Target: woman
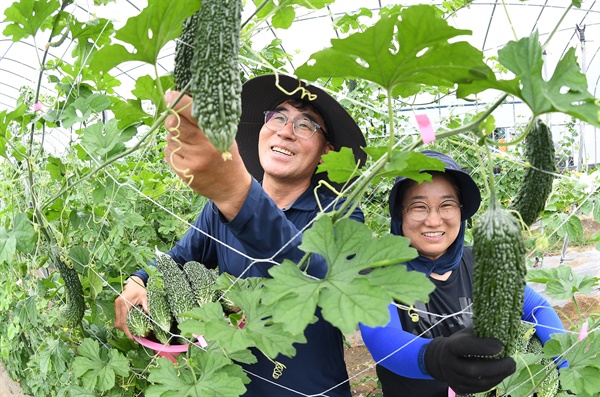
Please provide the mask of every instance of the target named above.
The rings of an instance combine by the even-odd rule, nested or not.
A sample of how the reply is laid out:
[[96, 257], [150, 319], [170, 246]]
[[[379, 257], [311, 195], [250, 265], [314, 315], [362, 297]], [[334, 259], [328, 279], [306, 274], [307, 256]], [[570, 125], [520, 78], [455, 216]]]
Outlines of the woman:
[[[391, 232], [408, 238], [420, 256], [406, 263], [408, 269], [425, 273], [436, 286], [427, 304], [419, 302], [415, 304], [415, 312], [410, 313], [392, 303], [388, 308], [392, 319], [386, 326], [373, 328], [361, 325], [362, 338], [377, 363], [377, 374], [381, 382], [384, 397], [409, 397], [448, 396], [448, 386], [461, 395], [489, 390], [516, 369], [513, 358], [492, 359], [502, 348], [501, 342], [492, 338], [477, 338], [473, 336], [471, 315], [473, 262], [472, 247], [464, 247], [466, 220], [472, 217], [480, 206], [481, 194], [474, 180], [450, 157], [441, 153], [427, 150], [422, 153], [445, 163], [445, 172], [429, 172], [432, 176], [431, 182], [418, 183], [403, 177], [397, 178], [388, 200], [392, 219]], [[527, 285], [525, 292], [523, 320], [541, 325], [536, 327], [536, 335], [544, 344], [550, 337], [550, 333], [565, 332], [559, 318], [548, 302]], [[418, 312], [418, 319], [412, 320]]]

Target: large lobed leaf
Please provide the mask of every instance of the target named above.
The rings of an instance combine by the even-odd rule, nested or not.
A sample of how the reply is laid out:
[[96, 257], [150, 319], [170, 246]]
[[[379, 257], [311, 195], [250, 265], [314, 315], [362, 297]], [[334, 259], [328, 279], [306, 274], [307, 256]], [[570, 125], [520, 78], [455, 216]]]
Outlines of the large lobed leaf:
[[491, 70], [483, 61], [483, 54], [465, 41], [456, 41], [456, 37], [472, 33], [468, 30], [460, 30], [450, 26], [440, 17], [436, 7], [425, 5], [416, 5], [404, 9], [398, 14], [392, 13], [382, 16], [378, 22], [364, 31], [342, 39], [331, 39], [331, 47], [315, 53], [307, 62], [296, 69], [296, 75], [301, 78], [313, 81], [321, 77], [339, 77], [364, 79], [376, 83], [395, 96], [407, 97], [418, 93], [423, 86], [454, 87], [456, 83], [466, 83], [485, 78], [492, 74]]
[[91, 339], [85, 338], [77, 351], [78, 355], [74, 360], [72, 367], [73, 373], [76, 378], [80, 378], [84, 387], [89, 390], [98, 390], [102, 392], [112, 389], [115, 385], [115, 377], [119, 376], [123, 377], [129, 375], [129, 360], [115, 349], [106, 350], [104, 347], [101, 351], [98, 341]]
[[147, 6], [136, 16], [129, 19], [124, 27], [116, 31], [115, 38], [127, 44], [134, 49], [131, 53], [125, 46], [118, 44], [104, 46], [97, 52], [91, 62], [90, 67], [98, 71], [107, 71], [124, 62], [131, 61], [139, 61], [153, 65], [157, 63], [160, 50], [169, 42], [179, 37], [184, 20], [198, 10], [201, 2], [197, 0], [181, 0], [175, 1], [149, 0]]
[[193, 348], [190, 359], [185, 365], [182, 359], [175, 367], [168, 359], [162, 358], [157, 359], [158, 365], [150, 369], [148, 380], [153, 383], [145, 391], [145, 397], [171, 397], [221, 396], [225, 397], [238, 396], [245, 392], [244, 384], [250, 381], [238, 365], [233, 364], [231, 360], [224, 355], [209, 351]]
[[6, 26], [3, 32], [4, 36], [12, 36], [12, 41], [18, 42], [22, 39], [27, 38], [31, 36], [35, 36], [39, 29], [44, 30], [51, 28], [52, 20], [50, 17], [60, 6], [59, 0], [22, 0], [14, 2], [4, 13], [6, 17], [5, 22], [13, 22]]
[[597, 332], [591, 332], [586, 338], [578, 341], [578, 334], [554, 334], [550, 340], [544, 345], [544, 356], [550, 358], [561, 356], [569, 362], [568, 368], [561, 368], [559, 377], [562, 390], [568, 390], [575, 395], [585, 397], [597, 396], [600, 392], [600, 377], [597, 376], [600, 369], [600, 338], [598, 338]]
[[568, 114], [596, 126], [600, 126], [600, 104], [588, 90], [588, 85], [586, 77], [580, 70], [574, 48], [570, 48], [564, 56], [559, 61], [550, 79], [546, 81], [543, 76], [543, 49], [539, 41], [538, 31], [534, 31], [530, 36], [516, 41], [509, 42], [505, 47], [498, 51], [498, 61], [516, 76], [512, 80], [497, 80], [492, 76], [487, 80], [481, 80], [460, 87], [456, 95], [463, 97], [489, 89], [497, 89], [519, 97], [530, 107], [536, 116], [547, 113], [560, 112]]
[[304, 233], [301, 249], [323, 256], [329, 265], [328, 275], [322, 280], [312, 279], [290, 261], [284, 261], [281, 265], [271, 268], [269, 272], [274, 278], [265, 280], [265, 286], [262, 298], [265, 305], [272, 305], [274, 322], [283, 324], [285, 330], [294, 333], [301, 332], [313, 318], [318, 305], [325, 319], [345, 333], [352, 333], [360, 322], [371, 326], [384, 325], [389, 319], [387, 307], [394, 299], [409, 304], [417, 300], [427, 302], [429, 293], [433, 290], [433, 284], [422, 274], [415, 272], [407, 272], [402, 262], [416, 257], [416, 250], [410, 248], [408, 239], [398, 236], [388, 235], [382, 238], [375, 238], [367, 226], [354, 220], [343, 219], [334, 225], [330, 217], [324, 216], [316, 221], [313, 226]]
[[[220, 303], [216, 302], [205, 304], [200, 308], [196, 308], [188, 315], [191, 319], [179, 324], [180, 331], [185, 335], [202, 334], [206, 340], [215, 341], [229, 352], [237, 352], [254, 346], [271, 359], [275, 359], [279, 353], [292, 358], [297, 353], [293, 343], [307, 343], [303, 333], [304, 327], [294, 334], [285, 329], [283, 324], [273, 323], [270, 308], [262, 304], [261, 299], [264, 291], [261, 283], [254, 279], [239, 279], [233, 284], [229, 283], [226, 297], [235, 303], [245, 318], [245, 324], [242, 328], [232, 326], [228, 318], [224, 317]], [[226, 278], [222, 276], [218, 279], [222, 283]]]

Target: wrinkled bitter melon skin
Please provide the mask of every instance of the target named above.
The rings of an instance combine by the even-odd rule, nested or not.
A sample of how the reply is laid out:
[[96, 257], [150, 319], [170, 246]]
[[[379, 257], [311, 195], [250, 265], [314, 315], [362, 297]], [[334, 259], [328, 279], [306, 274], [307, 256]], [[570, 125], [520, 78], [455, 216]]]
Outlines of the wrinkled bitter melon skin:
[[171, 337], [169, 332], [174, 321], [174, 318], [170, 309], [164, 288], [161, 288], [156, 277], [150, 277], [147, 283], [147, 288], [148, 308], [152, 319], [156, 324], [153, 325], [154, 335], [162, 344], [168, 344]]
[[491, 337], [499, 339], [505, 347], [499, 356], [505, 357], [514, 351], [516, 340], [518, 336], [523, 307], [526, 268], [525, 261], [525, 248], [522, 236], [520, 222], [510, 212], [499, 208], [495, 203], [475, 223], [473, 229], [473, 244], [474, 264], [473, 287], [473, 312], [474, 334], [479, 337]]
[[[185, 20], [182, 28], [182, 32], [176, 43], [175, 57], [174, 78], [175, 86], [178, 91], [184, 90], [187, 85], [191, 80], [192, 76], [191, 66], [194, 52], [194, 44], [196, 33], [196, 29], [200, 12], [197, 12]], [[187, 92], [189, 95], [189, 90]]]
[[554, 176], [556, 172], [555, 155], [555, 150], [551, 130], [538, 118], [525, 140], [526, 149], [524, 155], [531, 165], [531, 167], [526, 168], [521, 184], [514, 199], [509, 206], [509, 210], [515, 210], [520, 213], [524, 223], [530, 227], [537, 219], [544, 207], [549, 196], [552, 191]]
[[215, 289], [217, 274], [209, 269], [205, 267], [205, 265], [195, 261], [190, 261], [184, 264], [183, 269], [194, 293], [197, 303], [200, 307], [207, 303], [216, 301], [219, 297], [217, 292]]
[[198, 120], [199, 126], [210, 141], [223, 155], [224, 159], [230, 158], [229, 150], [234, 141], [241, 115], [241, 94], [242, 86], [238, 59], [240, 44], [240, 33], [241, 13], [243, 5], [241, 0], [204, 0], [199, 12], [194, 43], [194, 52], [191, 65], [192, 75], [191, 94], [194, 99], [192, 106], [192, 116]]
[[193, 308], [198, 307], [191, 287], [181, 267], [167, 254], [159, 254], [155, 261], [156, 266], [163, 275], [164, 287], [169, 307], [178, 324], [188, 319], [182, 316], [183, 313], [192, 311]]
[[85, 312], [85, 302], [83, 288], [76, 269], [66, 260], [59, 258], [56, 261], [56, 265], [65, 283], [65, 287], [67, 292], [67, 305], [60, 310], [61, 320], [66, 327], [71, 328], [80, 325]]
[[128, 313], [126, 319], [126, 323], [131, 333], [135, 336], [140, 337], [144, 337], [148, 336], [152, 329], [152, 325], [148, 317], [142, 312], [143, 310], [141, 306], [136, 307], [138, 308], [131, 308]]

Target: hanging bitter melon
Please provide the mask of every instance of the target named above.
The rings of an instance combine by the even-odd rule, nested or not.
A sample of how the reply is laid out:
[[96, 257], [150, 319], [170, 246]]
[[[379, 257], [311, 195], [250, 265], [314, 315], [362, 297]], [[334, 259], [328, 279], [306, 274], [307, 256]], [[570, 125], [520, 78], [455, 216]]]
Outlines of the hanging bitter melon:
[[551, 132], [547, 125], [538, 119], [534, 124], [531, 130], [525, 140], [526, 149], [524, 155], [531, 166], [526, 168], [523, 178], [516, 195], [509, 206], [508, 210], [515, 210], [520, 214], [523, 221], [527, 226], [531, 226], [537, 219], [542, 211], [549, 196], [552, 191], [554, 176], [556, 172], [555, 155], [555, 150]]
[[[194, 53], [194, 44], [196, 33], [197, 35], [196, 28], [200, 14], [198, 11], [185, 20], [182, 28], [182, 32], [176, 43], [175, 58], [175, 66], [173, 75], [175, 86], [178, 91], [184, 90], [192, 78], [192, 72], [191, 65]], [[185, 92], [189, 93], [189, 90]]]
[[65, 256], [57, 255], [55, 263], [64, 281], [67, 294], [67, 302], [66, 306], [62, 308], [60, 314], [62, 322], [65, 326], [71, 328], [81, 324], [85, 310], [85, 302], [82, 285], [77, 272], [72, 263], [71, 259]]
[[203, 0], [197, 19], [194, 41], [194, 52], [191, 64], [192, 80], [190, 92], [193, 98], [192, 114], [198, 121], [199, 126], [210, 141], [221, 152], [224, 159], [231, 159], [229, 150], [234, 141], [241, 115], [241, 92], [242, 86], [238, 59], [240, 43], [240, 31], [242, 0]]
[[504, 348], [500, 355], [505, 358], [514, 350], [519, 330], [523, 308], [526, 269], [525, 260], [525, 248], [521, 230], [521, 224], [510, 212], [500, 208], [498, 202], [493, 199], [488, 209], [475, 223], [472, 231], [473, 237], [474, 270], [473, 277], [473, 312], [474, 334], [479, 337], [493, 337], [503, 342]]

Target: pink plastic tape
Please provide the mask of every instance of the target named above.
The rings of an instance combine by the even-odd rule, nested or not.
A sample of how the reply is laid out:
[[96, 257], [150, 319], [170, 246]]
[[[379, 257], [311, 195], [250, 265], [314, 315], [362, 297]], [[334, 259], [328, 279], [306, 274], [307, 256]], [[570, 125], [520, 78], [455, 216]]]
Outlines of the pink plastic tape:
[[435, 133], [432, 125], [427, 115], [425, 114], [415, 115], [423, 143], [426, 144], [432, 142], [436, 140]]

